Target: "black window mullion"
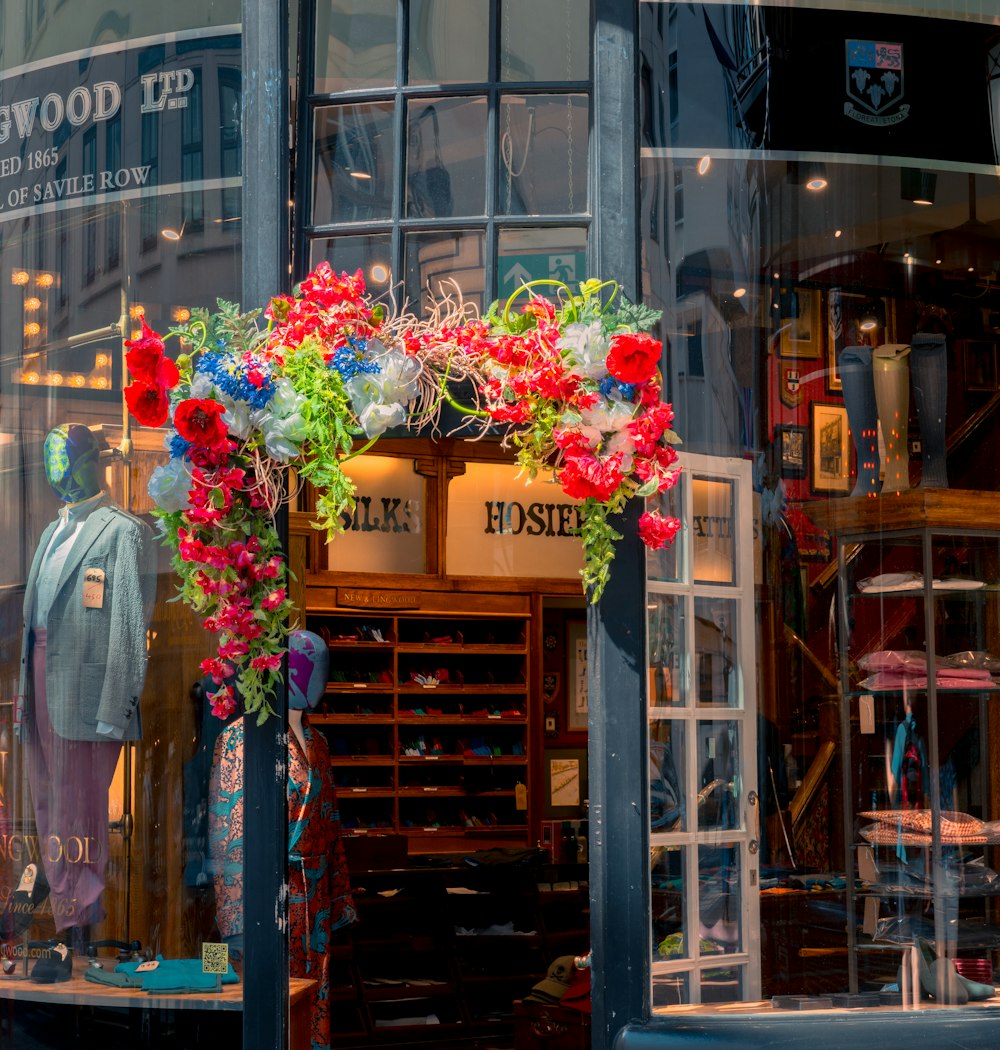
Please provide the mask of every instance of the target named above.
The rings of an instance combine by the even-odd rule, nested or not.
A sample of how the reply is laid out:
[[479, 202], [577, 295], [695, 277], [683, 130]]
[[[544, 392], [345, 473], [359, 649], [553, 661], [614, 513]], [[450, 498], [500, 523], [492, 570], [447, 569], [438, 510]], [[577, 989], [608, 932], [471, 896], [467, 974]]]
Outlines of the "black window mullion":
[[303, 232], [311, 223], [312, 215], [315, 126], [315, 108], [310, 102], [315, 81], [316, 0], [305, 0], [299, 27], [298, 84], [295, 145], [294, 198], [292, 233], [292, 246], [293, 280], [298, 280], [305, 274], [311, 252], [309, 239]]
[[404, 215], [407, 171], [407, 116], [404, 89], [406, 84], [409, 56], [409, 0], [397, 0], [397, 59], [393, 126], [395, 157], [396, 161], [391, 212], [392, 224], [390, 229], [391, 243], [390, 253], [392, 262], [391, 282], [401, 289], [400, 302], [405, 298], [403, 245], [404, 236], [400, 221]]

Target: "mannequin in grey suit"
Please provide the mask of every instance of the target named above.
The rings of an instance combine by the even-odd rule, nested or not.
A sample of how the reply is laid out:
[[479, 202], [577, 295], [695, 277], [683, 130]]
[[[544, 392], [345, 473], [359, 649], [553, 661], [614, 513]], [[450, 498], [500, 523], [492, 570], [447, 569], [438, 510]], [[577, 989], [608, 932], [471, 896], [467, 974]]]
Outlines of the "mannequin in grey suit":
[[29, 573], [24, 600], [20, 694], [15, 731], [24, 746], [38, 838], [38, 849], [51, 889], [52, 908], [57, 930], [89, 925], [104, 916], [100, 901], [108, 856], [108, 793], [123, 741], [140, 737], [138, 705], [147, 669], [146, 635], [155, 581], [151, 530], [142, 522], [114, 505], [100, 488], [99, 447], [88, 427], [70, 423], [51, 430], [44, 443], [47, 480], [65, 505], [41, 536]]

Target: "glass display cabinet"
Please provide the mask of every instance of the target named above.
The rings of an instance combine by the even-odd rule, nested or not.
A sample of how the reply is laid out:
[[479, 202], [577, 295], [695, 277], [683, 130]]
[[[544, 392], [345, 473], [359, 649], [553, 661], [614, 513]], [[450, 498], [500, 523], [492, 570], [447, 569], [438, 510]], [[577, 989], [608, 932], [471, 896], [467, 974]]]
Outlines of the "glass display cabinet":
[[847, 948], [851, 991], [875, 991], [897, 982], [903, 1004], [928, 999], [957, 1006], [993, 994], [989, 979], [1000, 946], [998, 852], [1000, 841], [996, 764], [1000, 678], [1000, 529], [970, 528], [970, 523], [1000, 522], [1000, 494], [919, 489], [879, 500], [847, 499], [830, 508], [830, 525], [838, 540], [839, 588], [837, 627], [841, 709], [844, 844], [847, 879]]

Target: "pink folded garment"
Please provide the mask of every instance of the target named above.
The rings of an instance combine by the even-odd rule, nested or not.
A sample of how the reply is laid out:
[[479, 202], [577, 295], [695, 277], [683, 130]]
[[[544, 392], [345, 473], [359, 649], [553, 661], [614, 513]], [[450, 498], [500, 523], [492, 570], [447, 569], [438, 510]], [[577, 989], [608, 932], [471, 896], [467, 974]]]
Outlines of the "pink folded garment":
[[[860, 684], [860, 688], [872, 691], [889, 691], [926, 690], [928, 683], [927, 674], [910, 674], [888, 671], [880, 671], [865, 678]], [[939, 672], [935, 679], [938, 688], [944, 690], [956, 690], [963, 689], [974, 690], [991, 689], [1000, 686], [1000, 682], [988, 674], [984, 677], [970, 672], [958, 674], [955, 669], [946, 674]]]

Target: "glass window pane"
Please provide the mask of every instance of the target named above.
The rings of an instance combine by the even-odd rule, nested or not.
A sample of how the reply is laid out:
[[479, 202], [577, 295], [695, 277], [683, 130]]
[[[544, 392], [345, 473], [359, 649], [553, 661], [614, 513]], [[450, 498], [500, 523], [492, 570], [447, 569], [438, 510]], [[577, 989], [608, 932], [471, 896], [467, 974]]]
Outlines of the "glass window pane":
[[651, 849], [652, 926], [653, 962], [672, 961], [691, 957], [685, 934], [687, 927], [687, 897], [688, 881], [685, 870], [688, 848], [679, 846], [662, 846]]
[[[651, 581], [680, 582], [683, 574], [685, 544], [688, 542], [690, 530], [685, 526], [676, 536], [674, 542], [659, 550], [646, 549], [647, 578]], [[688, 484], [688, 477], [682, 473], [677, 484], [672, 488], [647, 500], [647, 510], [658, 510], [666, 517], [675, 517], [684, 522], [682, 511], [684, 487]]]
[[489, 46], [489, 0], [411, 0], [409, 7], [409, 59], [408, 84], [435, 84], [481, 82], [488, 78]]
[[743, 702], [737, 655], [737, 602], [732, 599], [695, 597], [695, 665], [693, 669], [697, 705], [739, 707]]
[[649, 678], [648, 700], [650, 708], [685, 705], [688, 694], [686, 675], [686, 603], [683, 597], [649, 593], [647, 603]]
[[742, 827], [741, 805], [742, 783], [740, 722], [711, 720], [698, 722], [697, 761], [698, 795], [698, 826], [699, 830], [714, 829], [731, 829]]
[[589, 101], [586, 95], [504, 95], [500, 101], [499, 191], [498, 212], [509, 215], [582, 214], [588, 213], [589, 135]]
[[649, 726], [650, 741], [649, 748], [649, 767], [651, 830], [654, 834], [684, 831], [686, 827], [685, 803], [685, 771], [686, 767], [685, 726], [683, 722], [670, 719], [651, 719]]
[[377, 296], [391, 287], [391, 237], [387, 234], [363, 236], [345, 236], [315, 239], [310, 244], [310, 270], [323, 261], [328, 261], [335, 272], [353, 273], [362, 270], [369, 293]]
[[701, 845], [698, 852], [699, 874], [699, 930], [700, 936], [699, 953], [702, 957], [737, 953], [743, 950], [742, 877], [741, 846], [730, 844], [726, 845]]
[[392, 129], [394, 108], [389, 102], [327, 107], [317, 111], [315, 120], [313, 169], [312, 224], [324, 224], [333, 222], [366, 221], [390, 218], [395, 165]]
[[745, 967], [739, 966], [703, 970], [701, 981], [701, 1002], [707, 1004], [732, 1002], [741, 1000], [746, 997], [743, 990]]
[[483, 215], [485, 208], [484, 156], [487, 109], [485, 98], [417, 100], [409, 102], [407, 126], [407, 157], [406, 216], [413, 218], [437, 218], [467, 215]]
[[396, 13], [398, 0], [320, 0], [316, 17], [316, 69], [315, 92], [330, 93], [352, 89], [392, 86], [395, 82], [397, 48]]
[[588, 79], [590, 64], [590, 0], [503, 0], [500, 33], [501, 50], [500, 75], [502, 81], [579, 81]]
[[680, 1005], [689, 1002], [690, 973], [658, 973], [654, 972], [652, 982], [652, 1005], [654, 1009]]
[[448, 295], [455, 298], [459, 293], [463, 300], [481, 312], [484, 308], [484, 236], [480, 231], [457, 231], [409, 234], [404, 238], [405, 280], [406, 296], [418, 314], [430, 312], [433, 303]]
[[565, 228], [501, 229], [498, 240], [498, 281], [500, 298], [505, 299], [516, 292], [524, 283], [538, 279], [555, 279], [571, 285], [587, 278], [587, 232], [583, 228]]
[[693, 513], [692, 534], [693, 577], [697, 583], [731, 584], [736, 582], [734, 527], [734, 488], [732, 482], [695, 476], [692, 480]]

